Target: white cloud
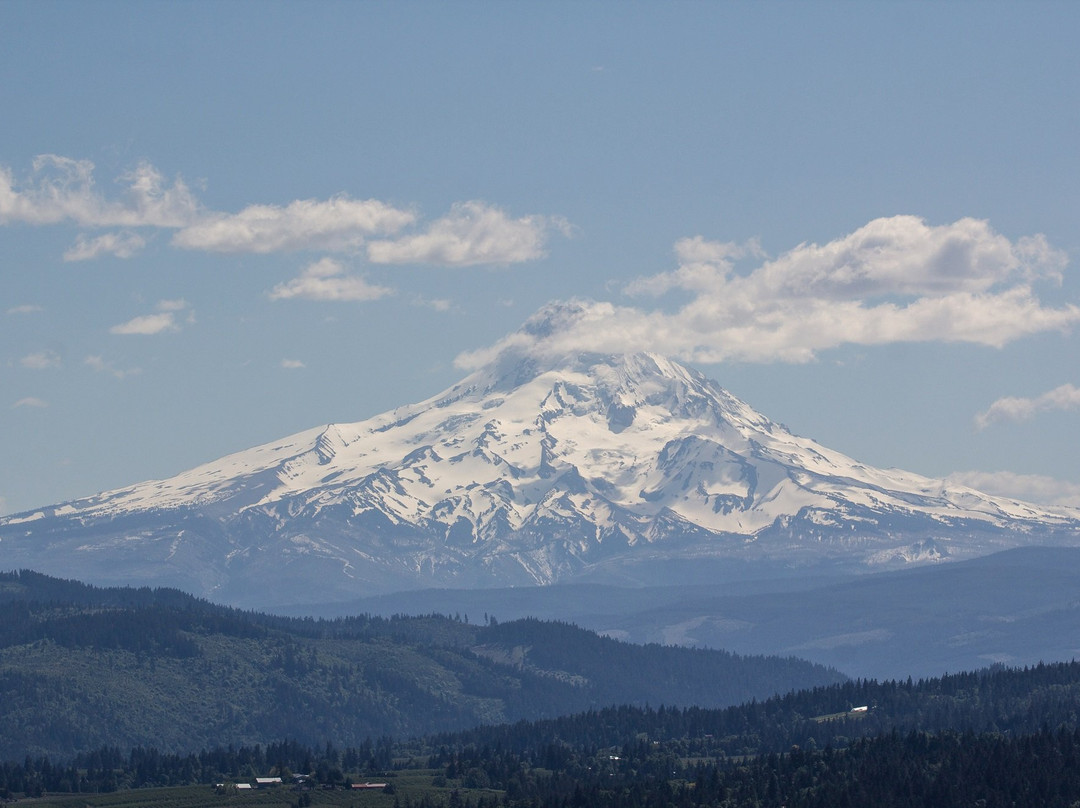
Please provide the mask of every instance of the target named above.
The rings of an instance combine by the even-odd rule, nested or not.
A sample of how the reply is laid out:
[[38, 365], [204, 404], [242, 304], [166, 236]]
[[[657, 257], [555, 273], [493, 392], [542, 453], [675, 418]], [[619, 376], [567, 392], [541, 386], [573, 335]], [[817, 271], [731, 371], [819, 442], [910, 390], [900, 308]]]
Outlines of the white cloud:
[[18, 400], [11, 405], [11, 409], [22, 408], [45, 408], [49, 406], [47, 402], [37, 397], [25, 397]]
[[309, 265], [299, 277], [274, 287], [268, 294], [272, 300], [299, 298], [321, 301], [348, 301], [352, 302], [371, 301], [393, 294], [392, 289], [371, 284], [359, 276], [352, 276], [345, 273], [345, 267], [333, 258], [324, 258]]
[[993, 231], [985, 221], [966, 218], [949, 225], [931, 226], [913, 215], [876, 219], [848, 236], [824, 245], [800, 245], [752, 274], [753, 287], [772, 296], [803, 295], [835, 300], [862, 300], [891, 295], [940, 296], [962, 292], [980, 294], [1000, 283], [1016, 279], [1030, 280], [1040, 276], [1059, 280], [1066, 261], [1064, 254], [1051, 248], [1042, 235], [1019, 239], [1015, 245]]
[[[297, 200], [285, 206], [252, 205], [235, 214], [206, 211], [180, 177], [169, 183], [157, 168], [144, 162], [118, 179], [124, 189], [120, 199], [108, 199], [95, 187], [93, 162], [54, 155], [42, 155], [35, 158], [30, 176], [20, 183], [9, 168], [0, 166], [0, 224], [20, 223], [43, 225], [71, 222], [82, 227], [149, 227], [176, 230], [171, 243], [176, 247], [219, 252], [245, 252], [264, 253], [305, 249], [350, 250], [359, 247], [368, 236], [394, 233], [415, 220], [415, 215], [377, 200], [354, 200], [344, 195], [325, 200]], [[81, 235], [74, 246], [65, 253], [65, 260], [84, 260], [108, 253], [126, 258], [145, 245], [143, 237], [133, 233], [114, 233], [91, 238]]]
[[180, 248], [222, 252], [243, 252], [262, 253], [303, 250], [343, 251], [357, 248], [371, 235], [395, 232], [416, 219], [413, 213], [395, 208], [377, 200], [352, 200], [344, 195], [324, 201], [299, 199], [284, 207], [269, 205], [253, 205], [235, 214], [215, 214], [204, 218], [179, 231], [173, 236], [172, 244]]
[[1020, 421], [1027, 420], [1040, 413], [1058, 410], [1080, 409], [1080, 389], [1070, 384], [1065, 384], [1034, 398], [1012, 397], [1003, 397], [993, 402], [987, 410], [975, 416], [975, 423], [978, 429], [983, 429], [997, 421]]
[[417, 297], [414, 304], [429, 308], [436, 311], [443, 312], [450, 311], [453, 307], [453, 303], [451, 300], [442, 298], [431, 298]]
[[56, 368], [61, 366], [62, 362], [61, 356], [50, 348], [42, 351], [36, 352], [20, 358], [20, 365], [25, 368], [38, 370]]
[[631, 295], [643, 295], [660, 296], [672, 289], [680, 289], [695, 292], [707, 292], [723, 282], [733, 268], [735, 260], [750, 257], [764, 258], [765, 254], [756, 238], [744, 244], [708, 241], [700, 236], [684, 238], [676, 242], [674, 250], [680, 265], [676, 271], [634, 280], [624, 290]]
[[586, 350], [616, 352], [650, 350], [690, 361], [807, 362], [821, 351], [844, 345], [882, 345], [900, 342], [962, 342], [998, 347], [1025, 336], [1046, 331], [1066, 331], [1080, 319], [1080, 306], [1045, 307], [1032, 289], [1034, 280], [1060, 281], [1066, 259], [1039, 235], [1011, 242], [981, 221], [967, 219], [934, 228], [912, 215], [875, 220], [850, 235], [824, 245], [803, 244], [743, 275], [734, 271], [734, 258], [759, 254], [759, 247], [712, 243], [699, 238], [679, 241], [675, 249], [681, 265], [674, 271], [630, 283], [628, 293], [660, 295], [675, 289], [692, 297], [673, 312], [603, 303], [579, 302], [556, 308], [558, 323], [535, 334], [520, 331], [492, 349], [459, 358], [467, 367], [507, 345], [544, 354]]
[[306, 367], [304, 363], [300, 360], [284, 358], [281, 361], [281, 367], [284, 369], [302, 369]]
[[153, 335], [169, 331], [179, 331], [175, 316], [172, 312], [160, 312], [152, 314], [138, 316], [126, 322], [114, 326], [109, 329], [110, 333], [118, 335]]
[[554, 228], [568, 235], [572, 227], [561, 217], [527, 216], [513, 220], [497, 207], [474, 201], [454, 204], [449, 214], [428, 224], [422, 231], [395, 238], [404, 228], [418, 223], [416, 213], [376, 199], [358, 200], [342, 194], [326, 199], [301, 199], [284, 205], [252, 204], [236, 213], [206, 210], [179, 176], [170, 182], [151, 163], [143, 162], [117, 180], [123, 190], [114, 199], [101, 192], [95, 184], [93, 162], [54, 155], [39, 155], [26, 178], [17, 178], [11, 169], [0, 165], [0, 225], [16, 223], [43, 225], [71, 223], [83, 229], [124, 228], [120, 231], [95, 235], [80, 233], [64, 255], [66, 261], [84, 261], [108, 254], [127, 259], [147, 245], [147, 237], [132, 228], [154, 228], [174, 231], [169, 243], [174, 248], [226, 253], [270, 253], [295, 251], [352, 252], [366, 248], [369, 261], [386, 264], [423, 263], [451, 266], [518, 263], [543, 257], [547, 233]]
[[1019, 474], [1011, 472], [987, 472], [969, 471], [951, 474], [946, 479], [947, 483], [968, 487], [991, 495], [1012, 498], [1040, 504], [1076, 507], [1080, 507], [1080, 483], [1066, 481], [1043, 475]]
[[455, 203], [448, 215], [431, 223], [424, 232], [391, 240], [372, 241], [367, 246], [368, 259], [374, 263], [393, 264], [418, 263], [448, 266], [465, 266], [483, 264], [511, 264], [543, 258], [547, 231], [553, 225], [567, 233], [569, 226], [561, 219], [533, 216], [511, 219], [499, 208], [477, 201]]
[[179, 331], [181, 327], [181, 321], [179, 315], [187, 311], [183, 321], [190, 324], [195, 322], [194, 314], [183, 299], [176, 300], [162, 300], [157, 304], [155, 313], [138, 316], [126, 322], [114, 326], [109, 329], [110, 333], [118, 335], [154, 335], [162, 333]]
[[142, 163], [118, 180], [125, 186], [121, 200], [108, 200], [95, 188], [93, 162], [54, 155], [41, 155], [34, 159], [31, 176], [22, 183], [16, 181], [11, 170], [0, 166], [0, 224], [18, 222], [40, 225], [70, 221], [84, 227], [179, 227], [191, 221], [198, 212], [198, 203], [180, 177], [169, 184], [161, 173], [149, 163]]
[[38, 305], [28, 304], [23, 304], [12, 307], [6, 310], [6, 314], [11, 315], [30, 314], [43, 312], [44, 308]]
[[63, 260], [68, 261], [81, 261], [93, 259], [103, 255], [111, 254], [119, 258], [130, 258], [145, 246], [146, 240], [136, 233], [129, 231], [109, 233], [93, 238], [88, 238], [81, 234], [76, 238], [76, 243], [63, 254]]
[[101, 355], [88, 355], [83, 362], [84, 365], [98, 372], [108, 373], [116, 378], [121, 380], [129, 376], [141, 374], [141, 368], [134, 368], [126, 370], [116, 368], [111, 362], [106, 362]]

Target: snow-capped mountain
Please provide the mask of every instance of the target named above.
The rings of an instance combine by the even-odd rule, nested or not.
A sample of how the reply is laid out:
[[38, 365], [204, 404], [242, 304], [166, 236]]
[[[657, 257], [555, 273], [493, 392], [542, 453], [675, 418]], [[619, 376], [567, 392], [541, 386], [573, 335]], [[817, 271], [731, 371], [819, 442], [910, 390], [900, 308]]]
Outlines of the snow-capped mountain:
[[698, 582], [750, 561], [789, 569], [868, 569], [979, 555], [1022, 544], [1080, 544], [1080, 510], [1043, 507], [985, 495], [906, 472], [872, 468], [787, 431], [690, 368], [653, 354], [610, 356], [583, 354], [550, 362], [507, 351], [495, 362], [429, 400], [356, 423], [324, 426], [217, 460], [176, 476], [0, 519], [0, 568], [30, 568], [98, 583], [173, 585], [224, 602], [263, 606], [344, 599], [403, 589], [434, 586], [500, 586], [590, 580], [666, 583], [690, 577]]

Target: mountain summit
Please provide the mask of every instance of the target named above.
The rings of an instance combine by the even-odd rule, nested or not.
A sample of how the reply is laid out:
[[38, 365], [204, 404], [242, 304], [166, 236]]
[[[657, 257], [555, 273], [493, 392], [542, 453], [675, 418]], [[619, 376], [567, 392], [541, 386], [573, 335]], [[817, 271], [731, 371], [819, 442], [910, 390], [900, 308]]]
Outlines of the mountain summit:
[[1080, 543], [1080, 512], [993, 497], [902, 471], [871, 468], [777, 425], [694, 370], [654, 354], [609, 355], [579, 354], [555, 360], [506, 349], [497, 360], [429, 400], [359, 422], [325, 426], [229, 456], [176, 476], [0, 519], [0, 568], [28, 568], [103, 584], [168, 584], [223, 602], [261, 606], [346, 599], [409, 588], [528, 585], [580, 579], [662, 584], [715, 579], [751, 562], [777, 569], [877, 569], [910, 563], [970, 557], [1022, 544]]

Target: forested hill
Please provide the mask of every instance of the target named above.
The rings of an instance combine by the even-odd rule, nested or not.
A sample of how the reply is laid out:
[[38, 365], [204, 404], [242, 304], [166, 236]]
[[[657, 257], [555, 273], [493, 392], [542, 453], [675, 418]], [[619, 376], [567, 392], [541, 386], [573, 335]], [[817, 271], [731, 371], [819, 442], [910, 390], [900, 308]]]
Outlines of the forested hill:
[[786, 694], [722, 709], [614, 707], [550, 720], [481, 727], [431, 738], [432, 745], [455, 749], [503, 748], [527, 756], [544, 757], [553, 737], [580, 747], [633, 749], [646, 737], [652, 742], [677, 745], [683, 756], [725, 759], [785, 752], [796, 746], [809, 749], [844, 748], [857, 738], [892, 733], [951, 731], [1006, 734], [1017, 737], [1048, 729], [1080, 730], [1080, 661], [1042, 664], [1022, 669], [995, 668], [916, 681], [850, 681]]
[[408, 737], [492, 723], [542, 719], [619, 704], [723, 706], [845, 680], [838, 672], [791, 658], [741, 657], [719, 651], [625, 644], [566, 624], [526, 620], [502, 623], [485, 616], [471, 624], [465, 616], [353, 617], [326, 621], [278, 617], [224, 608], [171, 589], [97, 588], [25, 572], [0, 574], [0, 726], [0, 760], [42, 754], [61, 759], [102, 746], [149, 746], [172, 752], [289, 738], [305, 743], [357, 744], [382, 736]]
[[508, 805], [541, 808], [587, 805], [597, 808], [698, 808], [874, 806], [904, 808], [968, 806], [1074, 806], [1080, 803], [1080, 664], [1074, 661], [1015, 669], [998, 668], [919, 681], [846, 682], [725, 709], [665, 709], [614, 708], [548, 721], [489, 727], [428, 739], [433, 764], [445, 765], [447, 777], [506, 791]]

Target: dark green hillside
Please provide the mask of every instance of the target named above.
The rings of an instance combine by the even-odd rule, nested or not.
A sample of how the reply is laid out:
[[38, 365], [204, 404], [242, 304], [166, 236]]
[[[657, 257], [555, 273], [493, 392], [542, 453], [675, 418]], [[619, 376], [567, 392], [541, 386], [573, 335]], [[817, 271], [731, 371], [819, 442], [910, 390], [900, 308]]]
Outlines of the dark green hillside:
[[[622, 698], [616, 702], [620, 704], [713, 705], [746, 701], [763, 692], [773, 694], [789, 692], [787, 683], [798, 679], [806, 663], [800, 659], [757, 656], [727, 658], [740, 664], [727, 666], [721, 680], [715, 678], [717, 661], [712, 652], [677, 646], [635, 645], [596, 635], [592, 632], [557, 622], [524, 619], [489, 627], [479, 636], [483, 644], [515, 650], [521, 654], [523, 669], [559, 678], [567, 659], [573, 660], [572, 676], [599, 683], [617, 671], [634, 672], [619, 685]], [[741, 695], [732, 702], [720, 696], [721, 692]], [[486, 647], [480, 646], [474, 650], [482, 654]]]
[[615, 704], [729, 705], [798, 688], [840, 682], [840, 673], [796, 660], [735, 656], [724, 652], [626, 645], [565, 624], [526, 621], [480, 626], [444, 616], [380, 618], [356, 617], [326, 621], [273, 617], [220, 607], [173, 590], [101, 589], [26, 572], [0, 575], [0, 727], [0, 758], [20, 758], [25, 754], [63, 757], [103, 746], [151, 746], [167, 752], [290, 738], [306, 743], [356, 744], [382, 736], [407, 737], [492, 723], [553, 717]]

